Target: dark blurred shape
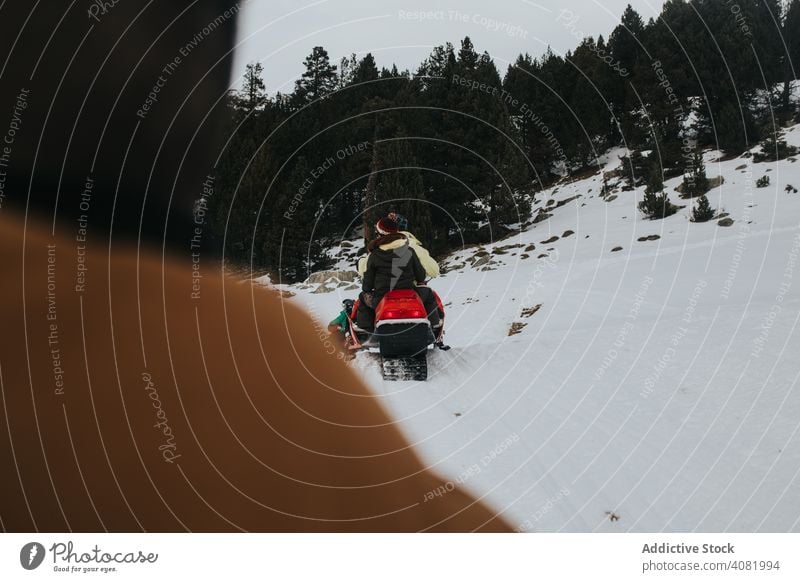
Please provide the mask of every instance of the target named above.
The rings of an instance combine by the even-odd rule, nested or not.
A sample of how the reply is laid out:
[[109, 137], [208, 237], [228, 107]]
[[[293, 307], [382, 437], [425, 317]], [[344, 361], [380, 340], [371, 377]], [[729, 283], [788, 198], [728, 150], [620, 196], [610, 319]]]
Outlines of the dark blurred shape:
[[124, 0], [97, 2], [48, 1], [39, 3], [7, 2], [0, 11], [0, 54], [5, 62], [0, 75], [0, 139], [7, 137], [6, 128], [14, 128], [6, 156], [3, 206], [25, 207], [58, 220], [87, 218], [94, 238], [108, 235], [113, 220], [113, 235], [138, 236], [141, 221], [142, 236], [152, 242], [185, 240], [194, 200], [198, 199], [218, 153], [221, 104], [228, 86], [238, 4], [229, 0], [137, 3]]

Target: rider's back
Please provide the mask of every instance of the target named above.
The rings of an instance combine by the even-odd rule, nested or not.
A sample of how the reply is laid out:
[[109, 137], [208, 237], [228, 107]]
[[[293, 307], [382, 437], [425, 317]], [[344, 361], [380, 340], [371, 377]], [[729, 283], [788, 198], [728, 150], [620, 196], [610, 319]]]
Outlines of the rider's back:
[[415, 252], [404, 235], [396, 233], [382, 236], [370, 242], [368, 246], [369, 254], [367, 258], [365, 271], [362, 277], [362, 289], [382, 296], [390, 290], [399, 289], [413, 289], [416, 281], [425, 281], [425, 272]]

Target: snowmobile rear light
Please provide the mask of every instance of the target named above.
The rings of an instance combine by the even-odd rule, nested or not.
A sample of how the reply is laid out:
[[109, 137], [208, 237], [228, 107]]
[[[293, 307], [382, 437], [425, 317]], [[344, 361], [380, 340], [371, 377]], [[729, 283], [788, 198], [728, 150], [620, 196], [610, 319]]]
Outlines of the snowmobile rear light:
[[387, 309], [381, 313], [381, 319], [418, 319], [425, 318], [426, 316], [425, 312], [418, 309], [410, 309], [412, 310], [405, 309], [401, 310]]

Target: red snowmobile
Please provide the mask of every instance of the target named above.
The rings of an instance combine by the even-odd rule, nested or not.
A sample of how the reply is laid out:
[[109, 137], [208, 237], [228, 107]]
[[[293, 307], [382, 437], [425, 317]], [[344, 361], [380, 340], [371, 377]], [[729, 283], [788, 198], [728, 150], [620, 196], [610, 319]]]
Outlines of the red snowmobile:
[[382, 362], [383, 380], [399, 380], [422, 381], [427, 380], [427, 351], [430, 346], [444, 350], [450, 349], [443, 343], [444, 329], [444, 310], [440, 297], [434, 292], [440, 316], [439, 324], [433, 329], [428, 319], [423, 303], [416, 291], [409, 289], [390, 291], [384, 296], [375, 309], [375, 328], [371, 333], [357, 327], [356, 316], [360, 300], [356, 300], [348, 316], [348, 330], [347, 345], [351, 351], [378, 347]]

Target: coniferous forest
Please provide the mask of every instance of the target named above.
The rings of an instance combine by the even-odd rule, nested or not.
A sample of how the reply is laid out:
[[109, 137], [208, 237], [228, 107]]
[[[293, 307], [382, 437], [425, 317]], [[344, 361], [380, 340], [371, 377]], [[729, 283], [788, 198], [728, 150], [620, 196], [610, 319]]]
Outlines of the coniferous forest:
[[[295, 282], [326, 266], [325, 248], [356, 236], [371, 237], [371, 224], [392, 209], [410, 218], [413, 233], [437, 256], [464, 245], [496, 240], [531, 220], [531, 201], [542, 188], [598, 169], [598, 156], [617, 145], [634, 152], [625, 160], [630, 188], [645, 185], [655, 193], [665, 178], [695, 173], [699, 150], [710, 147], [735, 156], [761, 142], [776, 144], [778, 128], [798, 116], [797, 104], [790, 99], [791, 82], [800, 76], [800, 0], [781, 3], [777, 0], [668, 0], [657, 19], [645, 20], [629, 6], [609, 36], [586, 37], [568, 53], [522, 54], [505, 71], [467, 37], [457, 45], [441, 44], [413, 71], [385, 67], [369, 54], [336, 59], [322, 47], [312, 48], [292, 94], [271, 93], [264, 83], [261, 63], [247, 65], [242, 88], [227, 95], [227, 142], [216, 169], [214, 194], [204, 201], [216, 251], [229, 262], [272, 273], [283, 282]], [[557, 18], [569, 29], [571, 16], [566, 10]]]

